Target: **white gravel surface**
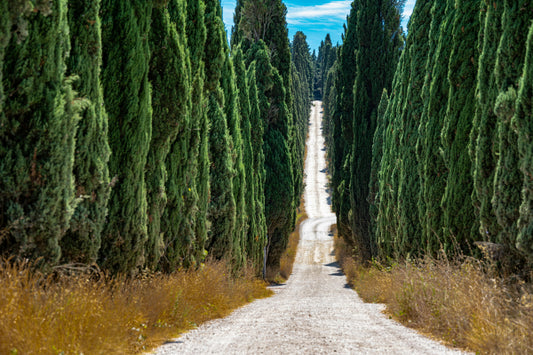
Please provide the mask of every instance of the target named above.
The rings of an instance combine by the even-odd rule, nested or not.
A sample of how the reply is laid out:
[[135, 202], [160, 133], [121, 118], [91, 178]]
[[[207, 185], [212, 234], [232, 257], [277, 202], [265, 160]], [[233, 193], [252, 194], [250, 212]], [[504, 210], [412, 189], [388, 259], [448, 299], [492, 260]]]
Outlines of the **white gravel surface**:
[[237, 310], [225, 318], [209, 322], [156, 349], [155, 354], [327, 354], [335, 353], [356, 354], [457, 354], [461, 352], [446, 347], [415, 332], [390, 319], [382, 313], [383, 305], [364, 303], [345, 283], [345, 278], [335, 262], [332, 237], [329, 232], [336, 219], [328, 203], [324, 141], [321, 132], [322, 107], [320, 101], [314, 101], [312, 109], [307, 146], [305, 206], [309, 218], [301, 224], [301, 238], [292, 275], [286, 285], [273, 287], [277, 295], [266, 299], [256, 301]]

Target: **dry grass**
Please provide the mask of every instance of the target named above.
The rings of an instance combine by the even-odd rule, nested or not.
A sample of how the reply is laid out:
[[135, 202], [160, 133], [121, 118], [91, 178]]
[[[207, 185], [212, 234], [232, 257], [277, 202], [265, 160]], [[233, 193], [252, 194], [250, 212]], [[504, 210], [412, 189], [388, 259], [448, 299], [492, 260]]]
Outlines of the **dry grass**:
[[295, 230], [290, 234], [288, 243], [287, 248], [283, 254], [280, 260], [280, 269], [279, 274], [283, 280], [287, 280], [292, 273], [293, 265], [294, 263], [300, 236], [299, 234], [300, 230], [300, 224], [307, 218], [307, 214], [305, 213], [304, 206], [303, 198], [302, 197], [301, 202], [296, 219]]
[[226, 264], [221, 262], [209, 262], [199, 271], [183, 271], [168, 275], [150, 275], [135, 280], [118, 277], [111, 278], [99, 273], [87, 273], [75, 276], [46, 277], [32, 271], [29, 265], [2, 261], [0, 267], [0, 354], [126, 354], [139, 353], [154, 347], [186, 330], [190, 329], [205, 321], [227, 315], [234, 309], [254, 299], [268, 296], [273, 293], [265, 288], [265, 283], [254, 278], [251, 267], [238, 277], [232, 277]]
[[404, 324], [443, 340], [448, 344], [487, 354], [520, 354], [533, 353], [533, 289], [531, 285], [494, 276], [493, 269], [479, 261], [470, 259], [454, 262], [446, 260], [425, 259], [414, 262], [404, 262], [385, 266], [375, 261], [371, 267], [362, 267], [349, 256], [343, 241], [337, 240], [337, 249], [340, 255], [344, 255], [341, 261], [349, 282], [365, 301], [385, 303], [389, 314]]

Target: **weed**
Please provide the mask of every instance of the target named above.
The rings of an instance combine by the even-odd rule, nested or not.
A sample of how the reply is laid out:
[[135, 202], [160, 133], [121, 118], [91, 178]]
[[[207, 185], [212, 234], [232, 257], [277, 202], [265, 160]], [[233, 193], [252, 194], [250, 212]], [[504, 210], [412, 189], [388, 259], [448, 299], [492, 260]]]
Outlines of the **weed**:
[[265, 283], [254, 278], [252, 268], [247, 268], [237, 277], [233, 276], [225, 262], [210, 262], [198, 270], [180, 271], [170, 275], [154, 274], [133, 279], [125, 277], [111, 277], [102, 273], [82, 273], [52, 277], [35, 272], [29, 264], [0, 261], [0, 347], [0, 354], [103, 354], [140, 353], [161, 344], [166, 340], [210, 319], [226, 316], [234, 309], [254, 299], [270, 296], [272, 292], [266, 289]]
[[450, 345], [466, 348], [480, 353], [497, 354], [518, 354], [533, 353], [533, 303], [533, 285], [523, 282], [495, 276], [490, 265], [478, 260], [465, 258], [455, 260], [426, 258], [418, 260], [383, 264], [376, 261], [365, 267], [351, 258], [350, 252], [342, 241], [338, 241], [336, 245], [341, 264], [350, 284], [366, 302], [386, 303], [388, 314], [404, 324], [441, 339]]

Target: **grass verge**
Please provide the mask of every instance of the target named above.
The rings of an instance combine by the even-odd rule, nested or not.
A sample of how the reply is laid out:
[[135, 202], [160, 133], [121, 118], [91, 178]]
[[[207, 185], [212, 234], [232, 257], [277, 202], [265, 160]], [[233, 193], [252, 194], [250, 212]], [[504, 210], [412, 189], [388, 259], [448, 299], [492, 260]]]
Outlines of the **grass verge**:
[[208, 262], [201, 270], [176, 272], [170, 275], [151, 275], [135, 279], [119, 277], [110, 277], [98, 272], [84, 273], [73, 276], [58, 275], [46, 277], [31, 270], [31, 265], [0, 260], [0, 354], [126, 354], [141, 353], [159, 345], [169, 339], [208, 320], [225, 316], [235, 309], [255, 299], [269, 296], [273, 293], [265, 287], [265, 283], [254, 278], [252, 268], [248, 268], [237, 277], [232, 276], [229, 268], [224, 262]]
[[491, 267], [477, 260], [469, 259], [461, 261], [438, 260], [427, 258], [413, 262], [398, 262], [385, 266], [377, 262], [372, 263], [370, 267], [365, 267], [355, 262], [344, 242], [337, 237], [336, 249], [339, 260], [350, 284], [365, 302], [385, 303], [389, 315], [406, 325], [441, 340], [450, 345], [465, 348], [479, 353], [494, 354], [520, 354], [533, 353], [533, 300], [532, 285], [495, 276]]

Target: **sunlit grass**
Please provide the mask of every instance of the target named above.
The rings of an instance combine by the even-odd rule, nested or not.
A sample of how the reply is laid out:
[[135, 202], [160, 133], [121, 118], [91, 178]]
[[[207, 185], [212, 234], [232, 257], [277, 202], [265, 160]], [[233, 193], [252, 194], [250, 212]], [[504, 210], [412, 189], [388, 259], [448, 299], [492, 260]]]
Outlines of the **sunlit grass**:
[[201, 270], [177, 272], [171, 275], [150, 275], [133, 279], [118, 277], [108, 277], [101, 273], [84, 273], [73, 276], [44, 276], [31, 270], [30, 265], [3, 261], [0, 266], [0, 354], [129, 354], [143, 352], [171, 338], [208, 320], [228, 315], [234, 309], [254, 299], [266, 297], [273, 293], [266, 288], [265, 283], [254, 278], [252, 268], [248, 268], [235, 278], [223, 262], [209, 262]]
[[479, 353], [496, 354], [520, 354], [533, 353], [533, 300], [532, 285], [495, 276], [491, 267], [477, 260], [469, 259], [462, 261], [437, 260], [429, 258], [412, 262], [390, 263], [386, 265], [375, 262], [369, 267], [365, 267], [354, 261], [342, 240], [337, 239], [336, 248], [348, 281], [365, 302], [377, 302], [386, 304], [388, 314], [404, 324], [441, 339], [451, 345], [466, 348]]

